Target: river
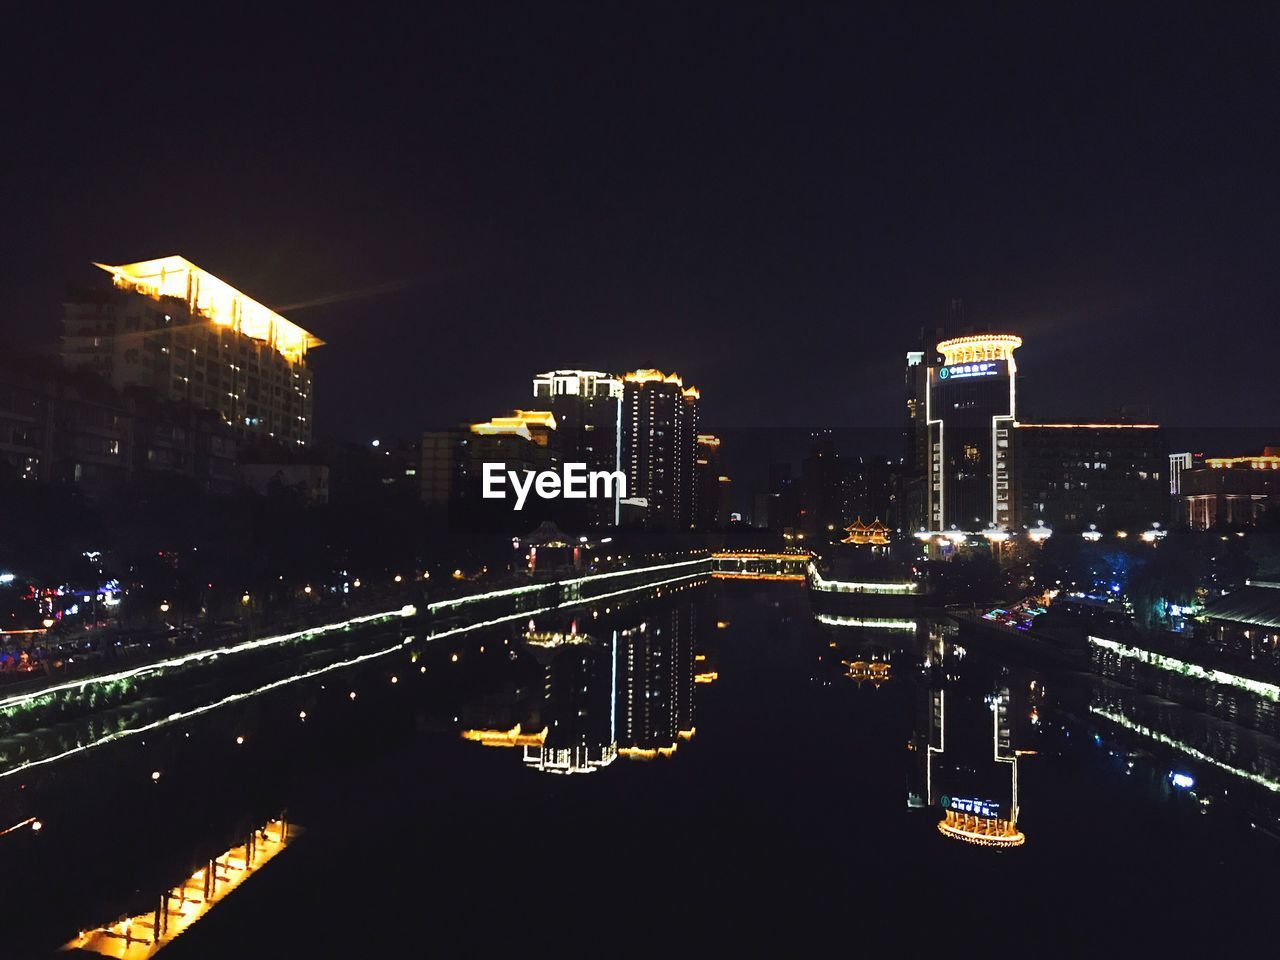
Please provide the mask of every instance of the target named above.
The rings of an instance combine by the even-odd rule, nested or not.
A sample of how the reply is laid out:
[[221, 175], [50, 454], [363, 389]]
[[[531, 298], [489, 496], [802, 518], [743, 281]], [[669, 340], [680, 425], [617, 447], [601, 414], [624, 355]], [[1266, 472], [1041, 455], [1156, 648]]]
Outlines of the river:
[[143, 937], [159, 896], [263, 826], [294, 838], [163, 950], [165, 957], [390, 956], [760, 951], [773, 944], [793, 955], [861, 949], [961, 951], [1017, 945], [1038, 952], [1105, 953], [1244, 938], [1267, 927], [1264, 881], [1279, 853], [1280, 746], [1271, 737], [1087, 674], [1046, 666], [999, 648], [964, 648], [946, 619], [867, 616], [839, 626], [816, 619], [801, 584], [684, 583], [626, 607], [584, 608], [426, 642], [386, 624], [323, 658], [324, 671], [227, 703], [223, 689], [168, 691], [114, 708], [174, 721], [78, 751], [133, 723], [106, 715], [68, 721], [0, 740], [0, 757], [20, 756], [33, 737], [60, 744], [58, 761], [2, 778], [0, 858], [7, 914], [0, 956], [44, 956], [123, 915], [138, 917], [129, 935]]

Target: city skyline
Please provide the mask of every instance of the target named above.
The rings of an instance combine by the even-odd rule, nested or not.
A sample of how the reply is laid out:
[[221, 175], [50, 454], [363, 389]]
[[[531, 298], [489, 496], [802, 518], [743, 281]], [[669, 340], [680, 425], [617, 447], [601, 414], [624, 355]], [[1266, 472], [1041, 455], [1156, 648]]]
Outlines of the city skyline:
[[1274, 910], [1263, 876], [1280, 853], [1280, 425], [1273, 371], [1280, 256], [1280, 6], [649, 3], [489, 2], [380, 10], [53, 7], [10, 17], [0, 325], [0, 897], [15, 908], [0, 934], [0, 957], [595, 957], [618, 941], [636, 956], [756, 955], [768, 942], [803, 960], [853, 936], [867, 952], [1116, 956], [1265, 954]]
[[[506, 403], [497, 386], [555, 367], [679, 369], [707, 390], [707, 420], [727, 427], [895, 424], [899, 385], [878, 375], [959, 296], [974, 322], [1023, 335], [1025, 361], [1045, 371], [1023, 402], [1092, 417], [1137, 402], [1168, 426], [1273, 425], [1266, 406], [1249, 402], [1270, 363], [1263, 349], [1280, 294], [1271, 275], [1275, 73], [1256, 52], [1275, 27], [1270, 14], [1217, 21], [1207, 11], [1164, 9], [1157, 31], [1138, 10], [1108, 10], [1105, 23], [1027, 11], [996, 22], [826, 10], [802, 24], [773, 11], [671, 11], [639, 21], [617, 7], [579, 14], [504, 9], [500, 16], [437, 12], [412, 55], [395, 41], [347, 50], [347, 70], [326, 73], [272, 50], [278, 96], [254, 98], [259, 81], [197, 76], [146, 26], [134, 40], [149, 57], [117, 64], [120, 85], [143, 84], [164, 131], [139, 132], [113, 110], [83, 111], [68, 93], [91, 72], [94, 14], [68, 26], [59, 81], [21, 97], [12, 230], [22, 238], [0, 263], [6, 291], [0, 339], [20, 349], [54, 341], [65, 286], [92, 282], [92, 262], [125, 263], [180, 252], [335, 345], [317, 353], [317, 433], [336, 436], [405, 435]], [[1196, 350], [1210, 328], [1233, 349]], [[465, 372], [483, 366], [495, 375], [477, 383]]]

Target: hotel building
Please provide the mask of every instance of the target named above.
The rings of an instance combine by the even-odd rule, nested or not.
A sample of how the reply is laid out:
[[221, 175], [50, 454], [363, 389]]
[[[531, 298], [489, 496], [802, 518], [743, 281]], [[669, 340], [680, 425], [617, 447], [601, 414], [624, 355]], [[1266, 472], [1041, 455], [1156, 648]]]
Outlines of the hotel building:
[[1023, 343], [1019, 337], [1007, 334], [983, 334], [944, 340], [936, 345], [941, 359], [925, 366], [925, 415], [923, 423], [925, 490], [925, 516], [929, 531], [980, 531], [991, 528], [1007, 528], [1013, 521], [1011, 490], [1010, 434], [1016, 415], [1016, 363], [1013, 352]]
[[323, 341], [245, 294], [177, 255], [159, 259], [116, 266], [95, 264], [112, 276], [114, 289], [73, 296], [65, 305], [62, 356], [65, 367], [91, 369], [118, 391], [133, 387], [145, 388], [160, 399], [215, 411], [240, 434], [268, 437], [290, 444], [307, 445], [312, 439], [313, 383], [306, 355]]
[[1148, 527], [1167, 518], [1168, 451], [1159, 425], [1116, 422], [1029, 423], [1018, 421], [1016, 350], [1023, 344], [1020, 336], [986, 332], [938, 341], [935, 351], [913, 351], [907, 354], [907, 473], [902, 492], [910, 523], [923, 540], [930, 533], [957, 544], [979, 534], [998, 541], [1023, 528], [1035, 528], [1047, 534], [1056, 526]]

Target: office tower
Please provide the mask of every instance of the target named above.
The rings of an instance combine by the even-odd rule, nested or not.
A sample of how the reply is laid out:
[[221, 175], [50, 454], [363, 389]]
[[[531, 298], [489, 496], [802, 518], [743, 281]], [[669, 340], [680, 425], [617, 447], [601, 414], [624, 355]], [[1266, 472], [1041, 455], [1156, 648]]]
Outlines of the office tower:
[[623, 379], [623, 468], [627, 477], [627, 497], [642, 511], [647, 526], [672, 531], [689, 530], [697, 517], [695, 471], [699, 392], [695, 386], [685, 387], [680, 376], [651, 369], [643, 369], [626, 374]]
[[1007, 334], [979, 334], [946, 340], [936, 344], [943, 363], [928, 368], [926, 403], [928, 484], [926, 489], [928, 528], [937, 531], [953, 529], [974, 532], [1008, 527], [1012, 521], [1010, 491], [1009, 434], [1016, 415], [1016, 363], [1013, 352], [1023, 343], [1019, 337]]
[[140, 386], [163, 399], [217, 412], [240, 433], [257, 435], [300, 446], [312, 439], [313, 381], [306, 354], [323, 341], [245, 294], [177, 255], [160, 259], [117, 266], [97, 265], [112, 276], [114, 289], [77, 294], [65, 304], [62, 358], [68, 368], [90, 368], [117, 390]]
[[697, 439], [695, 470], [697, 497], [697, 513], [696, 524], [699, 530], [713, 530], [722, 528], [727, 522], [727, 490], [730, 479], [722, 473], [720, 457], [721, 440], [714, 435], [698, 434]]
[[[538, 374], [533, 381], [534, 399], [554, 416], [557, 426], [555, 437], [560, 463], [584, 463], [589, 472], [622, 470], [621, 427], [623, 382], [611, 375], [597, 371], [566, 369]], [[619, 520], [619, 495], [608, 500], [565, 501], [563, 525], [568, 529], [616, 526]]]
[[[929, 365], [925, 360], [926, 350], [907, 351], [904, 377], [905, 413], [902, 469], [899, 478], [897, 496], [902, 505], [903, 520], [909, 530], [928, 529], [930, 525], [928, 492], [929, 434], [926, 416], [926, 399]], [[932, 357], [932, 345], [928, 351]]]

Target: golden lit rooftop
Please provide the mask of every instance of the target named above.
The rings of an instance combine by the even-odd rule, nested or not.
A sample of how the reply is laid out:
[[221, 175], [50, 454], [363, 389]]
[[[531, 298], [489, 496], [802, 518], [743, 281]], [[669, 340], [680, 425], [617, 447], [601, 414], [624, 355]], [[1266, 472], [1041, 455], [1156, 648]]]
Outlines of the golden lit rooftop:
[[624, 374], [623, 378], [625, 381], [639, 383], [654, 382], [673, 383], [683, 388], [682, 378], [677, 374], [667, 374], [660, 370], [651, 368], [644, 368]]
[[192, 312], [203, 316], [219, 326], [227, 327], [254, 339], [268, 343], [291, 362], [301, 360], [309, 349], [323, 345], [322, 340], [240, 291], [180, 256], [173, 256], [116, 266], [99, 263], [93, 264], [111, 274], [116, 287], [136, 292], [152, 298], [175, 297], [184, 301]]
[[1252, 469], [1280, 469], [1280, 455], [1265, 455], [1217, 458], [1206, 458], [1204, 462], [1209, 467], [1215, 469], [1229, 469], [1233, 467], [1239, 467], [1246, 466]]
[[1159, 424], [1115, 423], [1031, 423], [1015, 422], [1014, 427], [1019, 428], [1042, 429], [1160, 429]]
[[950, 339], [937, 343], [937, 351], [942, 354], [948, 365], [980, 361], [1010, 360], [1014, 350], [1022, 345], [1021, 337], [1009, 334], [983, 334]]
[[488, 421], [470, 424], [469, 429], [474, 434], [490, 436], [502, 436], [507, 435], [518, 436], [528, 440], [533, 440], [530, 426], [556, 430], [557, 424], [552, 413], [548, 411], [529, 411], [519, 410], [506, 417], [495, 417]]

